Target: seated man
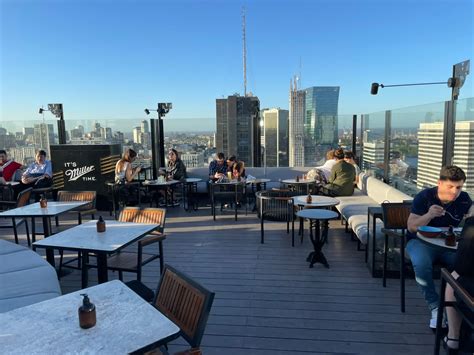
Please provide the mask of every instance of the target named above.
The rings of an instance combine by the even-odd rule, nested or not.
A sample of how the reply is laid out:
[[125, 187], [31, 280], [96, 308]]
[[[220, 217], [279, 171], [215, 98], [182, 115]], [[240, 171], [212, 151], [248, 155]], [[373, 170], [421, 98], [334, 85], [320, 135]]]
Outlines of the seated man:
[[211, 181], [216, 181], [225, 176], [225, 175], [227, 171], [227, 164], [225, 164], [225, 157], [224, 153], [220, 152], [221, 153], [217, 153], [217, 159], [212, 161], [209, 165], [209, 177]]
[[38, 150], [35, 157], [35, 162], [31, 163], [23, 174], [21, 178], [21, 182], [23, 186], [23, 189], [29, 187], [38, 188], [42, 188], [52, 186], [52, 165], [50, 160], [46, 160], [46, 152], [43, 150]]
[[7, 154], [5, 150], [1, 149], [0, 152], [0, 184], [4, 184], [7, 182], [12, 181], [12, 179], [13, 175], [17, 169], [21, 168], [22, 165], [12, 160], [7, 158]]
[[432, 277], [433, 263], [440, 260], [452, 271], [456, 254], [449, 250], [428, 245], [416, 238], [417, 229], [421, 226], [447, 227], [452, 226], [456, 227], [471, 208], [472, 202], [468, 194], [461, 190], [466, 180], [466, 176], [463, 170], [456, 166], [445, 166], [441, 170], [437, 186], [432, 188], [428, 188], [418, 193], [413, 200], [412, 209], [407, 222], [408, 229], [406, 250], [411, 260], [415, 273], [416, 280], [428, 305], [431, 312], [430, 328], [436, 328], [436, 324], [439, 299]]
[[334, 156], [336, 160], [336, 163], [333, 167], [327, 184], [323, 188], [323, 193], [330, 196], [351, 196], [354, 192], [355, 170], [352, 164], [347, 163], [344, 159], [344, 150], [340, 148], [335, 151]]

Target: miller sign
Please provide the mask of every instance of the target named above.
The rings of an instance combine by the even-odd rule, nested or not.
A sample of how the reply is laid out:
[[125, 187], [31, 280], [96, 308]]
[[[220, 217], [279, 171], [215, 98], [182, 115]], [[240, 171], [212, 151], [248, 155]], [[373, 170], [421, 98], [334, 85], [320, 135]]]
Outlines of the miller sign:
[[[65, 176], [69, 177], [69, 181], [77, 181], [78, 179], [95, 170], [95, 169], [94, 165], [79, 167], [75, 167], [78, 165], [75, 162], [65, 163], [66, 167], [73, 166], [74, 168], [66, 170], [65, 172]], [[88, 179], [87, 178], [83, 178], [83, 180], [94, 181], [95, 181], [95, 177], [92, 177]]]

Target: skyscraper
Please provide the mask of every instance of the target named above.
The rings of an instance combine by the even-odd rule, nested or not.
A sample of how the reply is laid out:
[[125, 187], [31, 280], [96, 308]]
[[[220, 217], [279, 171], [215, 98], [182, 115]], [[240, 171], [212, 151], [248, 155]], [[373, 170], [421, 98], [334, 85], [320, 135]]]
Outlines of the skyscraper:
[[239, 160], [243, 160], [247, 166], [261, 166], [260, 127], [259, 107], [260, 103], [258, 97], [249, 95], [245, 97], [236, 94], [224, 99], [216, 99], [216, 147], [218, 152], [222, 152], [227, 156], [236, 155]]
[[[418, 134], [418, 158], [417, 181], [417, 188], [421, 189], [430, 186], [436, 186], [442, 165], [443, 133], [444, 123], [439, 122], [435, 123], [420, 123]], [[458, 121], [455, 126], [455, 139], [453, 163], [463, 169], [466, 174], [467, 178], [464, 186], [464, 190], [470, 193], [474, 193], [474, 162], [472, 159], [472, 149], [470, 149], [474, 144], [474, 121]]]
[[305, 162], [304, 131], [305, 107], [305, 91], [301, 90], [298, 90], [298, 82], [296, 78], [290, 83], [289, 108], [289, 167], [304, 166]]
[[266, 109], [262, 110], [263, 130], [264, 163], [269, 167], [281, 167], [288, 166], [288, 121], [289, 111], [277, 108], [272, 109]]
[[304, 133], [305, 131], [305, 166], [313, 166], [324, 156], [326, 151], [331, 147], [336, 147], [338, 140], [338, 110], [339, 86], [314, 86], [304, 90], [305, 94]]
[[49, 148], [50, 144], [55, 144], [54, 135], [54, 129], [52, 124], [40, 123], [42, 124], [34, 124], [34, 144], [37, 149], [44, 149], [47, 153], [50, 157], [50, 150]]

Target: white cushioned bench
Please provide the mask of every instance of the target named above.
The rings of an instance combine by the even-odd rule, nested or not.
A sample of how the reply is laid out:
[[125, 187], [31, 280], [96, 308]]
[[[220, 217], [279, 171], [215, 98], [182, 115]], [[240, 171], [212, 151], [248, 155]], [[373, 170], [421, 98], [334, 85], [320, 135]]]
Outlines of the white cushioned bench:
[[[412, 200], [412, 197], [377, 179], [364, 173], [360, 173], [359, 178], [358, 190], [356, 188], [353, 196], [337, 197], [340, 201], [340, 204], [336, 206], [342, 217], [357, 238], [360, 244], [367, 245], [368, 237], [368, 221], [367, 216], [369, 207], [379, 207], [382, 202], [402, 202], [408, 200]], [[381, 222], [377, 220], [376, 230], [377, 239], [384, 237], [380, 231], [383, 226]]]
[[0, 240], [0, 313], [6, 312], [11, 310], [56, 297], [61, 295], [61, 290], [55, 269], [45, 260], [38, 254], [27, 248], [4, 240]]

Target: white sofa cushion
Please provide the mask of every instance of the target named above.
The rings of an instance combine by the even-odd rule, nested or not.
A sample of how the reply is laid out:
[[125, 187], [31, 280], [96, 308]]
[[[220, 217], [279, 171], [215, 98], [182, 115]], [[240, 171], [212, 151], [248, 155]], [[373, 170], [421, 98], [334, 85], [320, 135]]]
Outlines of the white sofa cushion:
[[0, 313], [9, 311], [18, 308], [59, 296], [61, 295], [61, 290], [55, 269], [38, 254], [27, 248], [4, 240], [0, 240]]

